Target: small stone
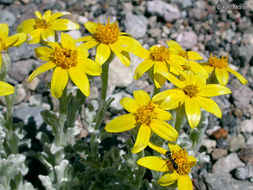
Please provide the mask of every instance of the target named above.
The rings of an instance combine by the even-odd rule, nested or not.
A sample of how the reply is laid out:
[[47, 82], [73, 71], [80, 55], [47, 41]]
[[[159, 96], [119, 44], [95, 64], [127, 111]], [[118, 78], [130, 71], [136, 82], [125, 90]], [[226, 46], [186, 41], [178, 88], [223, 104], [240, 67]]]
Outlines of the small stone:
[[243, 135], [239, 134], [238, 136], [231, 136], [229, 135], [227, 140], [229, 148], [230, 151], [233, 152], [234, 152], [242, 148], [245, 148], [246, 146], [245, 139]]
[[197, 36], [195, 32], [193, 31], [184, 31], [180, 33], [179, 34], [177, 37], [176, 41], [184, 48], [191, 49], [196, 45], [197, 41]]
[[31, 95], [29, 99], [29, 105], [34, 106], [40, 106], [42, 101], [42, 97], [41, 94], [34, 94], [36, 95]]
[[8, 24], [9, 27], [11, 27], [15, 24], [16, 20], [16, 18], [14, 14], [13, 13], [6, 10], [1, 10], [0, 13], [0, 23], [4, 23]]
[[26, 88], [31, 90], [34, 91], [37, 87], [39, 85], [40, 79], [37, 77], [35, 78], [30, 82], [29, 82], [27, 77], [24, 82], [25, 83], [23, 83]]
[[212, 153], [212, 158], [215, 160], [217, 160], [227, 155], [228, 151], [227, 149], [215, 148]]
[[26, 97], [26, 93], [25, 89], [24, 89], [22, 84], [18, 84], [17, 86], [16, 84], [15, 91], [15, 97], [14, 104], [18, 104], [22, 102]]
[[247, 141], [247, 145], [252, 146], [253, 146], [253, 136], [250, 136], [248, 140]]
[[11, 48], [7, 51], [9, 51], [9, 55], [11, 58], [12, 62], [14, 62], [19, 61], [23, 59], [24, 60], [32, 58], [30, 57], [35, 57], [34, 49], [37, 47], [39, 47], [39, 44], [29, 44], [25, 43], [23, 44], [18, 48]]
[[224, 173], [228, 173], [233, 170], [240, 167], [244, 167], [246, 165], [242, 162], [241, 162], [237, 154], [235, 153], [231, 153], [225, 157], [221, 158], [214, 164], [212, 170], [213, 168], [213, 173], [218, 173], [222, 172]]
[[217, 148], [221, 148], [226, 149], [228, 148], [227, 140], [222, 138], [218, 138], [220, 139], [217, 139]]
[[90, 20], [86, 19], [88, 18], [84, 16], [79, 16], [78, 19], [78, 23], [83, 24], [84, 24]]
[[67, 32], [67, 33], [73, 37], [75, 39], [81, 38], [82, 36], [81, 32], [78, 30], [71, 30]]
[[244, 120], [241, 124], [241, 131], [245, 133], [253, 133], [253, 119], [249, 119], [251, 120]]
[[238, 152], [238, 155], [241, 160], [247, 163], [250, 162], [252, 165], [253, 163], [253, 148], [251, 147], [249, 148], [244, 148]]
[[241, 168], [237, 168], [234, 173], [234, 176], [238, 179], [243, 180], [247, 180], [245, 179], [249, 178], [249, 169], [246, 167], [239, 167]]
[[155, 38], [159, 37], [161, 34], [161, 29], [159, 28], [153, 28], [149, 30], [150, 35]]
[[119, 92], [119, 93], [111, 95], [110, 97], [115, 99], [114, 100], [110, 105], [110, 109], [111, 107], [112, 109], [117, 111], [124, 110], [124, 109], [120, 103], [120, 100], [124, 97], [132, 97], [124, 92]]
[[228, 134], [228, 130], [223, 128], [219, 128], [219, 129], [213, 132], [212, 136], [216, 139], [217, 139], [221, 138], [226, 139]]
[[202, 143], [203, 146], [206, 147], [208, 153], [211, 153], [216, 146], [216, 141], [215, 140], [205, 139], [204, 139]]
[[232, 97], [234, 98], [234, 102], [236, 106], [237, 107], [241, 109], [245, 108], [250, 102], [253, 96], [252, 90], [247, 86], [241, 85], [240, 87], [233, 90], [232, 93]]
[[210, 129], [206, 130], [206, 134], [208, 134], [210, 136], [216, 131], [222, 127], [215, 125], [217, 126], [215, 126]]
[[4, 4], [10, 4], [14, 2], [16, 0], [0, 0], [0, 5], [1, 3]]

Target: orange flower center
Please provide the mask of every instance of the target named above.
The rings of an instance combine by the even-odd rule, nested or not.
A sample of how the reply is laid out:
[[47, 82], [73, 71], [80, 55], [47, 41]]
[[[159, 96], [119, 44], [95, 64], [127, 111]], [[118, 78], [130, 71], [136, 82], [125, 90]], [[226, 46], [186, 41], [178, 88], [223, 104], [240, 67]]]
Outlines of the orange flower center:
[[64, 69], [68, 69], [77, 65], [77, 58], [78, 54], [76, 50], [74, 50], [63, 48], [56, 47], [51, 55], [51, 58], [54, 63], [58, 66], [62, 67]]
[[98, 42], [106, 44], [111, 44], [117, 41], [119, 36], [119, 30], [118, 25], [119, 24], [115, 23], [110, 24], [108, 18], [108, 23], [105, 25], [102, 24], [98, 22], [97, 25], [96, 31], [94, 35], [95, 38]]
[[150, 56], [152, 60], [159, 61], [165, 61], [169, 59], [169, 50], [164, 46], [159, 47], [155, 46], [151, 51], [151, 52]]
[[[171, 156], [173, 160], [174, 160], [178, 167], [176, 170], [179, 175], [185, 175], [189, 174], [191, 169], [195, 164], [195, 162], [191, 162], [188, 158], [188, 152], [182, 149], [176, 152], [172, 152]], [[167, 165], [170, 170], [174, 170], [173, 163], [168, 158], [167, 163]]]
[[0, 38], [0, 51], [5, 50], [7, 50], [7, 47], [3, 40]]
[[148, 104], [137, 109], [136, 113], [134, 114], [135, 116], [136, 123], [137, 125], [141, 125], [143, 124], [147, 126], [150, 126], [151, 121], [156, 118], [156, 112], [154, 112], [155, 106], [151, 101], [149, 104], [148, 102]]
[[211, 54], [210, 57], [208, 60], [208, 65], [212, 66], [213, 67], [220, 68], [218, 69], [227, 68], [228, 66], [228, 56], [219, 58], [216, 57], [218, 56], [214, 56], [214, 58]]
[[36, 19], [35, 22], [35, 28], [38, 29], [46, 29], [50, 27], [50, 24], [48, 23], [43, 19]]
[[183, 90], [185, 94], [186, 95], [190, 97], [190, 98], [195, 97], [196, 97], [196, 96], [198, 92], [197, 86], [193, 85], [187, 85], [187, 86], [183, 88]]

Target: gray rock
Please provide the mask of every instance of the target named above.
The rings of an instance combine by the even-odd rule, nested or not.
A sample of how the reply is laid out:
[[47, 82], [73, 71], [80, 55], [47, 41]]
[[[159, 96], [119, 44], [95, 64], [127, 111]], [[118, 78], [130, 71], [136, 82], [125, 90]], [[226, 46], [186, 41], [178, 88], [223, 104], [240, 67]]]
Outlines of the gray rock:
[[238, 50], [239, 54], [239, 58], [240, 58], [242, 63], [244, 64], [242, 65], [245, 65], [249, 63], [253, 55], [253, 45], [249, 45], [247, 46], [243, 46], [239, 47], [239, 52]]
[[161, 37], [161, 29], [159, 28], [153, 28], [149, 30], [150, 35], [155, 38], [159, 37], [160, 35]]
[[207, 152], [210, 153], [211, 153], [216, 146], [216, 144], [217, 144], [215, 140], [205, 139], [204, 139], [202, 143], [203, 146], [207, 148]]
[[233, 170], [240, 167], [244, 167], [246, 165], [242, 162], [241, 162], [237, 154], [235, 153], [231, 153], [225, 157], [221, 158], [214, 164], [212, 170], [213, 168], [213, 173], [228, 173]]
[[252, 90], [247, 86], [241, 85], [240, 87], [235, 89], [232, 94], [233, 99], [234, 97], [234, 102], [237, 107], [241, 109], [246, 107], [250, 102], [253, 96]]
[[40, 94], [36, 94], [31, 96], [30, 95], [29, 101], [29, 105], [32, 106], [40, 106], [42, 103], [42, 95]]
[[252, 146], [253, 146], [253, 136], [250, 136], [248, 140], [247, 141], [247, 145]]
[[203, 9], [198, 8], [194, 8], [189, 10], [189, 16], [192, 18], [196, 18], [194, 19], [200, 20], [204, 18], [206, 18], [207, 14], [207, 11]]
[[185, 8], [192, 6], [192, 0], [171, 0], [171, 3], [174, 3], [179, 5], [180, 7]]
[[125, 109], [121, 106], [120, 101], [123, 97], [131, 97], [130, 95], [124, 92], [121, 92], [114, 94], [109, 97], [114, 98], [114, 101], [110, 104], [110, 108], [116, 111], [124, 110]]
[[22, 45], [18, 48], [10, 48], [9, 50], [9, 54], [11, 58], [12, 62], [14, 62], [18, 61], [22, 59], [28, 59], [32, 57], [36, 57], [35, 56], [34, 50], [35, 48], [41, 46], [38, 44], [28, 44], [26, 43]]
[[15, 86], [15, 95], [14, 104], [18, 104], [22, 102], [26, 97], [27, 95], [25, 90], [22, 84], [19, 84]]
[[253, 119], [247, 119], [249, 120], [245, 120], [241, 123], [240, 127], [241, 125], [241, 131], [245, 133], [253, 133]]
[[212, 154], [212, 158], [215, 160], [219, 159], [227, 155], [228, 151], [227, 149], [226, 149], [217, 148], [213, 150]]
[[197, 36], [194, 31], [184, 31], [180, 33], [179, 34], [177, 37], [176, 41], [184, 48], [192, 49], [196, 44], [197, 42]]
[[148, 21], [148, 19], [142, 15], [134, 15], [130, 12], [126, 12], [126, 18], [124, 22], [125, 28], [126, 28], [126, 32], [132, 35], [136, 38], [139, 38], [144, 37], [147, 31]]
[[16, 18], [14, 14], [13, 13], [6, 10], [1, 10], [0, 13], [0, 23], [7, 23], [9, 27], [11, 27], [15, 24], [16, 20]]
[[229, 146], [229, 150], [232, 152], [234, 152], [242, 148], [245, 148], [246, 146], [245, 139], [243, 135], [239, 134], [238, 136], [234, 136], [228, 135], [227, 140]]
[[156, 14], [164, 18], [166, 22], [171, 22], [180, 18], [181, 17], [181, 13], [177, 6], [175, 5], [169, 4], [160, 0], [156, 0], [152, 1], [148, 1], [147, 4], [147, 11], [152, 14]]
[[241, 168], [237, 168], [235, 171], [235, 172], [234, 176], [238, 179], [243, 180], [247, 180], [245, 179], [249, 178], [249, 168], [247, 167], [239, 167]]

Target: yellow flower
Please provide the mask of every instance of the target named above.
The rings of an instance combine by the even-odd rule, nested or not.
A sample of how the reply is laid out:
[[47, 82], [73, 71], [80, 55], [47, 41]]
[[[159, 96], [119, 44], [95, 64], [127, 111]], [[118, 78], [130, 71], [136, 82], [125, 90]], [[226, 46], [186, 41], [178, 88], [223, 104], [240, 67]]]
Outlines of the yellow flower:
[[29, 81], [31, 81], [37, 76], [43, 72], [53, 68], [55, 68], [53, 74], [51, 84], [51, 89], [52, 95], [56, 98], [60, 98], [65, 87], [66, 87], [69, 77], [82, 92], [84, 94], [89, 97], [90, 92], [89, 81], [86, 75], [87, 74], [94, 76], [100, 75], [102, 71], [101, 67], [97, 63], [92, 60], [87, 58], [88, 56], [88, 52], [86, 48], [80, 47], [76, 47], [74, 40], [69, 34], [61, 33], [61, 43], [55, 42], [48, 42], [50, 47], [39, 47], [35, 49], [36, 56], [43, 60], [48, 62], [41, 66], [36, 69], [29, 77]]
[[236, 76], [243, 85], [244, 85], [249, 82], [240, 74], [229, 67], [228, 60], [228, 56], [219, 58], [216, 57], [218, 56], [214, 56], [214, 58], [211, 54], [210, 56], [207, 63], [203, 66], [206, 70], [208, 73], [215, 72], [215, 75], [220, 85], [225, 85], [228, 83], [229, 77], [229, 72]]
[[28, 37], [27, 41], [32, 44], [36, 43], [40, 43], [42, 41], [49, 41], [54, 42], [55, 40], [55, 31], [62, 31], [79, 29], [79, 24], [76, 23], [67, 19], [58, 19], [59, 17], [71, 14], [68, 12], [59, 12], [52, 14], [51, 10], [49, 10], [45, 12], [43, 16], [42, 15], [39, 11], [35, 11], [35, 13], [36, 19], [29, 19], [22, 22], [17, 28], [18, 31], [26, 33]]
[[132, 150], [132, 153], [137, 153], [145, 149], [149, 142], [150, 136], [152, 131], [164, 139], [168, 141], [174, 141], [177, 139], [178, 135], [177, 131], [171, 126], [163, 120], [171, 120], [171, 114], [163, 109], [160, 109], [158, 104], [155, 104], [150, 98], [148, 94], [145, 91], [139, 90], [133, 92], [134, 99], [127, 97], [121, 99], [120, 103], [130, 114], [123, 115], [116, 118], [111, 121], [106, 125], [105, 130], [108, 132], [112, 132], [114, 133], [126, 131], [138, 126], [140, 126], [135, 144]]
[[107, 61], [111, 54], [111, 51], [116, 55], [125, 66], [129, 66], [130, 64], [130, 59], [129, 54], [125, 51], [125, 47], [127, 46], [140, 45], [138, 41], [126, 35], [128, 35], [129, 34], [122, 32], [121, 33], [117, 23], [110, 23], [110, 21], [108, 18], [108, 23], [104, 25], [105, 24], [90, 22], [90, 21], [85, 23], [85, 25], [86, 29], [93, 35], [83, 37], [79, 39], [76, 40], [76, 42], [84, 42], [82, 41], [86, 42], [80, 46], [87, 48], [88, 49], [95, 47], [97, 47], [96, 50], [96, 54], [95, 61], [101, 65]]
[[10, 94], [14, 93], [14, 87], [7, 83], [0, 81], [0, 96], [10, 95]]
[[168, 110], [176, 108], [184, 104], [186, 113], [188, 120], [189, 124], [193, 129], [197, 126], [200, 120], [201, 114], [201, 108], [211, 113], [220, 118], [222, 117], [221, 111], [218, 105], [211, 99], [209, 97], [217, 96], [232, 93], [227, 87], [216, 84], [206, 84], [206, 80], [201, 77], [202, 76], [196, 75], [191, 74], [186, 76], [186, 80], [182, 81], [178, 80], [177, 78], [167, 74], [167, 79], [179, 88], [176, 88], [167, 90], [162, 92], [158, 94], [153, 97], [153, 101], [158, 102], [162, 102], [160, 107]]
[[10, 46], [11, 47], [16, 46], [20, 46], [26, 39], [26, 35], [23, 33], [16, 34], [11, 36], [7, 36], [9, 35], [9, 29], [7, 24], [3, 23], [1, 24], [0, 25], [0, 67], [1, 69], [2, 57], [2, 52], [6, 52]]
[[178, 55], [182, 56], [186, 61], [185, 62], [183, 66], [182, 64], [183, 70], [187, 73], [189, 73], [198, 74], [204, 77], [204, 78], [208, 78], [208, 74], [206, 71], [199, 63], [195, 62], [203, 59], [201, 55], [198, 53], [194, 51], [185, 51], [176, 41], [170, 40], [171, 41], [167, 41], [167, 43], [170, 49], [172, 49], [176, 51]]
[[[192, 190], [193, 188], [192, 182], [188, 174], [190, 173], [191, 168], [195, 165], [197, 161], [195, 157], [193, 156], [189, 156], [186, 150], [180, 148], [178, 145], [174, 144], [169, 144], [169, 150], [171, 154], [171, 158], [166, 158], [153, 156], [149, 156], [142, 158], [137, 161], [138, 164], [151, 170], [166, 172], [158, 181], [158, 183], [162, 186], [168, 186], [173, 184], [177, 182], [177, 184], [178, 190]], [[149, 143], [149, 146], [153, 149], [164, 155], [166, 155], [167, 150], [152, 144], [153, 143]], [[172, 160], [174, 161], [177, 166], [177, 168], [176, 169], [173, 165]]]
[[181, 56], [177, 55], [175, 51], [169, 49], [164, 46], [153, 46], [148, 50], [145, 49], [140, 46], [136, 47], [134, 47], [128, 51], [134, 54], [143, 59], [145, 59], [143, 62], [138, 65], [135, 71], [134, 79], [136, 80], [140, 77], [148, 70], [153, 66], [153, 69], [154, 81], [157, 88], [161, 88], [167, 79], [164, 76], [160, 75], [160, 72], [165, 72], [165, 73], [182, 70], [182, 67], [179, 65], [184, 65], [185, 61]]

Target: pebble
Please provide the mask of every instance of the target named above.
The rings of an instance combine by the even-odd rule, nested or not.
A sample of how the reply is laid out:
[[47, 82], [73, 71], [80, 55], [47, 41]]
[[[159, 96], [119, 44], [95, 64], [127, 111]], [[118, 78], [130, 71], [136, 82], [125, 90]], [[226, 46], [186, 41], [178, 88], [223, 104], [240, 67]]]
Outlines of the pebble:
[[216, 144], [217, 144], [215, 140], [205, 139], [204, 139], [202, 143], [203, 146], [207, 148], [207, 152], [210, 153], [211, 153], [216, 146]]
[[240, 127], [241, 125], [241, 131], [245, 133], [253, 133], [253, 119], [246, 119], [248, 120], [244, 120], [241, 124]]
[[220, 139], [221, 138], [226, 139], [228, 134], [228, 130], [223, 128], [219, 128], [219, 129], [213, 132], [212, 135], [215, 139]]
[[11, 58], [12, 62], [14, 62], [22, 60], [29, 59], [33, 57], [35, 57], [34, 49], [36, 49], [34, 48], [41, 46], [38, 44], [29, 44], [25, 43], [23, 44], [18, 48], [14, 47], [16, 48], [10, 48], [9, 51], [9, 55]]
[[42, 95], [40, 94], [34, 94], [36, 95], [31, 95], [29, 99], [29, 105], [32, 106], [40, 106], [42, 102]]
[[241, 168], [237, 168], [234, 173], [234, 176], [238, 179], [243, 180], [247, 180], [245, 179], [249, 178], [249, 168], [247, 167], [239, 167]]
[[6, 10], [1, 10], [0, 13], [0, 23], [7, 23], [9, 27], [11, 27], [15, 24], [16, 20], [16, 18], [14, 14], [13, 13]]
[[250, 136], [249, 139], [248, 139], [246, 144], [250, 146], [253, 146], [253, 136]]
[[34, 78], [30, 83], [28, 80], [28, 76], [24, 81], [23, 83], [26, 88], [33, 91], [36, 89], [39, 84], [40, 80], [38, 77]]
[[22, 84], [19, 84], [15, 86], [15, 95], [14, 104], [18, 104], [22, 102], [27, 96], [26, 92]]
[[253, 93], [251, 89], [247, 86], [241, 85], [240, 87], [233, 90], [232, 91], [232, 96], [234, 99], [234, 103], [236, 106], [237, 107], [241, 109], [245, 108], [250, 102], [253, 96]]
[[246, 146], [245, 139], [243, 135], [239, 134], [238, 136], [233, 136], [229, 135], [227, 139], [228, 144], [229, 148], [230, 151], [233, 152], [234, 152], [242, 148], [245, 148]]
[[239, 158], [243, 161], [247, 163], [249, 163], [253, 164], [253, 147], [247, 147], [249, 148], [244, 148], [239, 151], [238, 154]]
[[132, 98], [130, 95], [124, 92], [121, 92], [114, 94], [110, 96], [110, 98], [114, 98], [114, 101], [110, 104], [110, 108], [116, 111], [124, 110], [125, 109], [121, 106], [120, 101], [123, 97], [130, 97]]
[[217, 160], [227, 155], [228, 151], [227, 149], [215, 148], [212, 153], [212, 158], [215, 160]]
[[184, 31], [180, 33], [179, 33], [176, 39], [176, 40], [182, 47], [187, 49], [191, 49], [196, 45], [197, 41], [197, 36], [195, 32], [193, 31]]
[[10, 4], [14, 2], [16, 0], [0, 0], [0, 5], [1, 3], [4, 4]]

